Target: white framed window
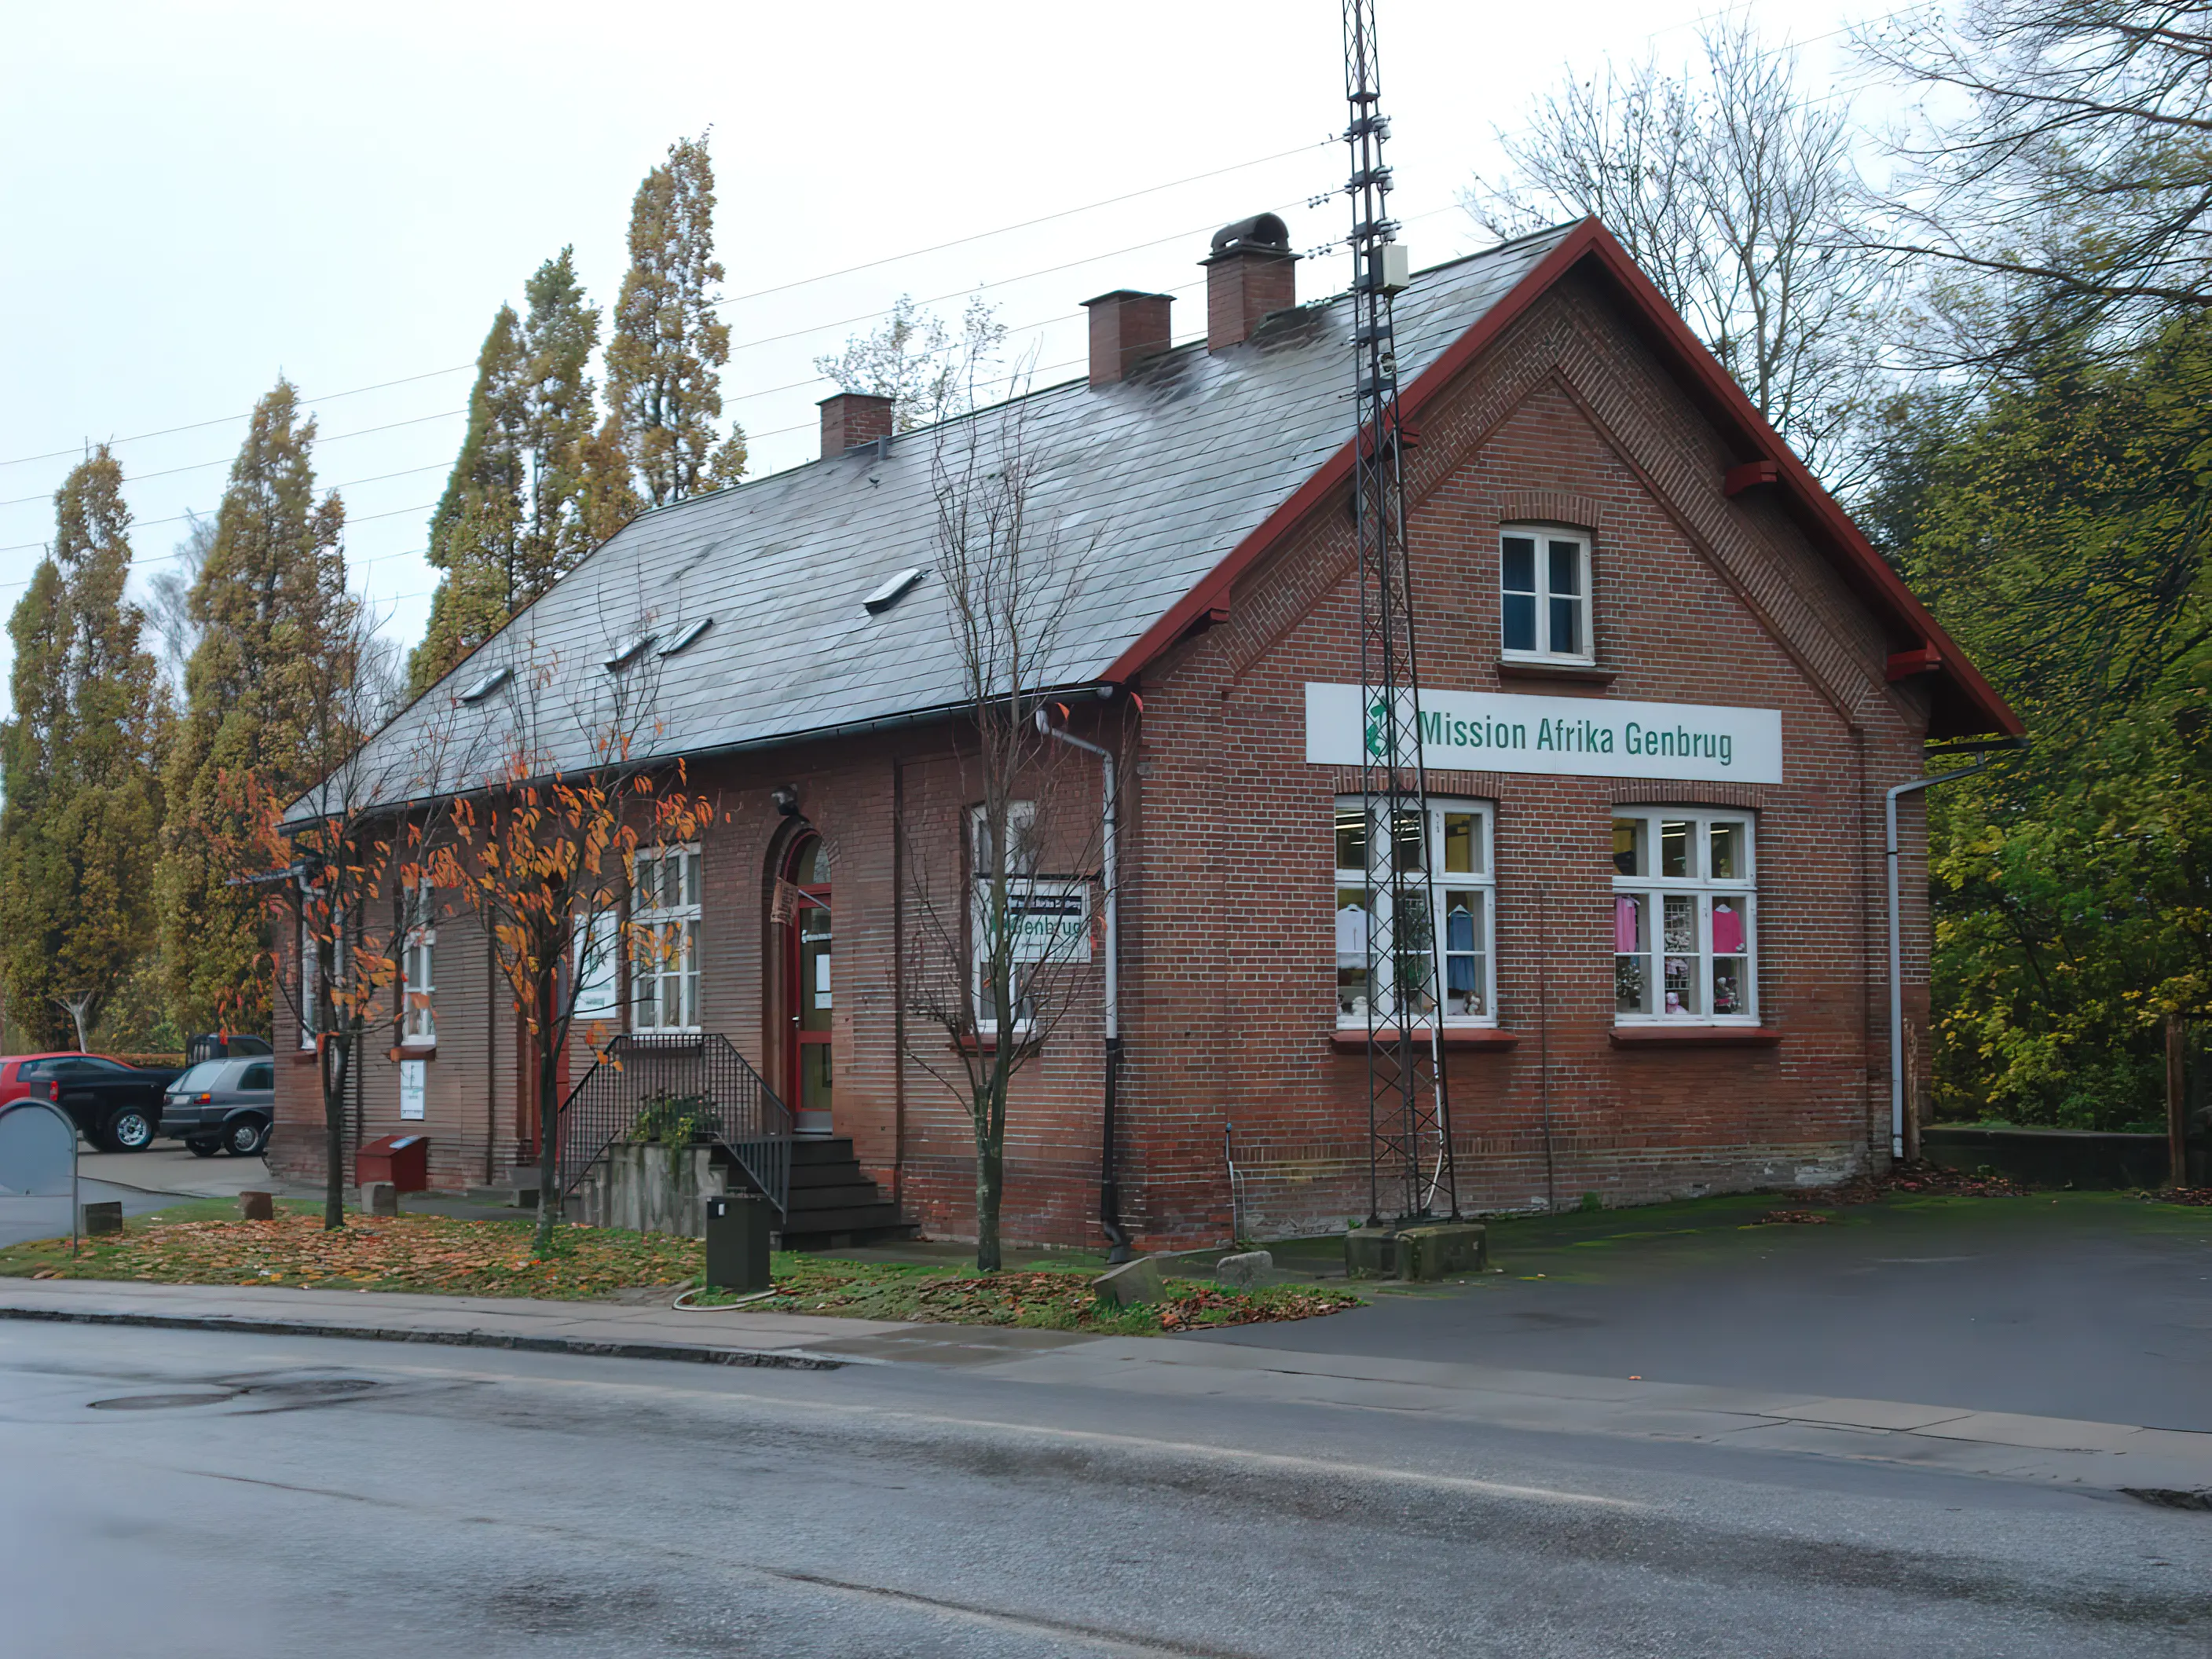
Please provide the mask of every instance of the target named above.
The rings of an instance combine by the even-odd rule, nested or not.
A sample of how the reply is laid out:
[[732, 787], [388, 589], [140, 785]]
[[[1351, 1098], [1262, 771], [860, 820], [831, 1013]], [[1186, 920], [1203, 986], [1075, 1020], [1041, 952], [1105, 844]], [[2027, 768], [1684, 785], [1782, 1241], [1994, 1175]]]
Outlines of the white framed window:
[[619, 1012], [617, 987], [619, 917], [613, 909], [603, 909], [580, 919], [574, 931], [573, 1016], [588, 1024], [613, 1019]]
[[319, 966], [316, 942], [304, 920], [300, 922], [297, 930], [297, 982], [299, 988], [298, 1047], [304, 1051], [315, 1048], [319, 1014]]
[[[1012, 914], [994, 918], [991, 908], [998, 869], [988, 809], [980, 804], [969, 809], [971, 988], [979, 1034], [994, 1036], [999, 1028], [989, 977], [999, 929], [1014, 926]], [[1009, 913], [1035, 884], [1040, 860], [1035, 802], [1017, 800], [1006, 803], [1006, 825], [1009, 847], [1005, 866]], [[1029, 1029], [1036, 1012], [1029, 982], [1040, 966], [1015, 951], [1009, 963], [1010, 998], [1017, 1032]]]
[[1691, 808], [1616, 809], [1613, 820], [1613, 922], [1617, 1023], [1683, 1022], [1751, 1024], [1758, 1021], [1754, 822], [1750, 813]]
[[635, 863], [632, 919], [632, 1025], [637, 1030], [688, 1031], [699, 1030], [699, 939], [701, 920], [701, 853], [696, 844], [653, 848], [638, 854]]
[[434, 887], [425, 880], [405, 895], [401, 954], [402, 1044], [433, 1047], [436, 1042], [434, 963], [436, 939]]
[[[1389, 925], [1398, 949], [1426, 951], [1432, 938], [1439, 944], [1437, 968], [1444, 1024], [1495, 1024], [1493, 813], [1487, 803], [1433, 799], [1429, 805], [1425, 834], [1406, 823], [1389, 838], [1404, 868], [1428, 870], [1433, 895], [1434, 917], [1404, 925], [1393, 917], [1381, 842], [1361, 796], [1339, 797], [1335, 818], [1335, 937], [1338, 1024], [1364, 1030], [1370, 1020], [1387, 1024], [1397, 1017], [1399, 971], [1390, 952], [1370, 963], [1370, 946], [1378, 921]], [[1436, 1010], [1435, 993], [1424, 989], [1416, 1012], [1426, 1017]], [[1377, 879], [1370, 912], [1367, 872], [1371, 863]]]
[[1511, 659], [1594, 663], [1590, 597], [1590, 541], [1580, 532], [1540, 526], [1504, 526], [1500, 533], [1502, 654]]

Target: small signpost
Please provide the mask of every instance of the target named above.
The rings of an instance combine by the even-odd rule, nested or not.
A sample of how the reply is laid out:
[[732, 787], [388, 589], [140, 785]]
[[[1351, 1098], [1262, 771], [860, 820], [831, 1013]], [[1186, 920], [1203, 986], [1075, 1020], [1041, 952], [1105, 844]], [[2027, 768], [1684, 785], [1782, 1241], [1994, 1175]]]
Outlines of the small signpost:
[[72, 1255], [78, 1248], [78, 1138], [76, 1125], [65, 1113], [47, 1102], [23, 1100], [0, 1109], [0, 1198], [48, 1198], [66, 1195], [70, 1205]]

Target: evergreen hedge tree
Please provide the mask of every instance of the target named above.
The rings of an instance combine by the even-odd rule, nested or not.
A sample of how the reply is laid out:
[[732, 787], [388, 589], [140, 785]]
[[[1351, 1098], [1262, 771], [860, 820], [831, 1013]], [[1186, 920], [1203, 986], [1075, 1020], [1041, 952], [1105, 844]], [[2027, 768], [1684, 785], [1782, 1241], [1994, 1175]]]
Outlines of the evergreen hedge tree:
[[606, 361], [611, 418], [646, 506], [659, 507], [738, 481], [747, 465], [745, 439], [739, 425], [717, 445], [714, 432], [723, 409], [719, 375], [729, 356], [728, 327], [717, 319], [710, 290], [726, 274], [714, 251], [714, 178], [705, 139], [686, 139], [672, 145], [666, 163], [647, 173], [634, 199], [629, 235], [630, 265], [619, 291]]
[[[525, 317], [502, 304], [480, 352], [466, 436], [430, 531], [429, 562], [446, 573], [435, 593], [426, 636], [410, 659], [410, 689], [417, 694], [444, 675], [635, 513], [625, 456], [602, 453], [595, 431], [594, 387], [587, 369], [599, 337], [599, 317], [574, 276], [572, 249], [564, 248], [529, 278]], [[605, 476], [617, 475], [621, 486], [610, 491]]]
[[295, 389], [283, 379], [257, 405], [218, 512], [214, 544], [190, 599], [201, 635], [185, 672], [185, 706], [178, 722], [166, 774], [168, 814], [159, 880], [161, 944], [173, 1018], [187, 1031], [216, 1024], [265, 1031], [271, 1015], [270, 964], [260, 901], [252, 889], [229, 885], [233, 877], [262, 872], [234, 869], [223, 849], [249, 844], [249, 786], [291, 796], [305, 789], [329, 742], [320, 730], [317, 688], [328, 678], [327, 659], [350, 640], [357, 603], [348, 592], [340, 543], [344, 508], [335, 491], [316, 501], [313, 465], [313, 420], [301, 418]]
[[155, 661], [142, 645], [143, 617], [123, 595], [132, 560], [120, 468], [105, 445], [72, 471], [57, 496], [57, 537], [9, 622], [16, 653], [12, 677], [12, 716], [0, 741], [7, 804], [0, 811], [0, 959], [11, 1009], [27, 1037], [43, 1046], [89, 1047], [97, 1015], [131, 976], [153, 939], [152, 873], [161, 817]]

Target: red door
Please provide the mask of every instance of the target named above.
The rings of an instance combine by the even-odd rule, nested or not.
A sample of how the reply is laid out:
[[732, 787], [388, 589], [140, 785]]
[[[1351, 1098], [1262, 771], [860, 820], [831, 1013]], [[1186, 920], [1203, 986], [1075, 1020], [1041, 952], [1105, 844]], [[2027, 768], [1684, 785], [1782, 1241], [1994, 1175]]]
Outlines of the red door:
[[832, 1060], [832, 915], [829, 861], [819, 836], [809, 836], [795, 845], [787, 866], [792, 915], [784, 928], [783, 1009], [787, 1024], [784, 1073], [787, 1103], [794, 1115], [794, 1127], [802, 1133], [825, 1133], [831, 1132]]

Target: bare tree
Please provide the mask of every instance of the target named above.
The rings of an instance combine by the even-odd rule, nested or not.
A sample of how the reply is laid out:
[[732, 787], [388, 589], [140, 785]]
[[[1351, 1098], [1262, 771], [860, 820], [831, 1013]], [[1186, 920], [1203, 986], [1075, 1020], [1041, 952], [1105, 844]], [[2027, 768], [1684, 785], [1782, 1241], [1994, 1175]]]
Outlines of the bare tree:
[[813, 367], [844, 391], [892, 398], [894, 430], [903, 433], [967, 411], [975, 406], [974, 367], [994, 362], [1007, 331], [992, 307], [979, 296], [970, 300], [957, 336], [935, 313], [919, 307], [910, 296], [902, 295], [884, 322], [869, 335], [849, 337], [842, 353], [816, 357]]
[[[963, 711], [953, 755], [960, 822], [948, 824], [941, 799], [897, 826], [913, 918], [907, 939], [908, 1055], [963, 1102], [970, 1117], [976, 1157], [975, 1206], [978, 1270], [998, 1271], [1008, 1099], [1012, 1079], [1094, 982], [1093, 925], [1109, 894], [1101, 861], [1107, 826], [1084, 747], [1062, 740], [1070, 709], [1052, 697], [1053, 673], [1090, 541], [1073, 545], [1037, 505], [1038, 483], [1050, 463], [1032, 423], [1033, 405], [1020, 398], [941, 428], [932, 459], [937, 568], [963, 678]], [[984, 349], [963, 356], [963, 385], [971, 390]]]
[[162, 683], [173, 700], [182, 701], [185, 669], [199, 641], [201, 629], [191, 611], [190, 597], [216, 540], [217, 517], [188, 514], [188, 529], [178, 541], [171, 565], [149, 578], [145, 619], [161, 643], [158, 662]]
[[1887, 280], [1884, 264], [1863, 250], [1863, 191], [1852, 161], [1853, 133], [1848, 105], [1826, 105], [1805, 95], [1794, 50], [1763, 48], [1747, 21], [1738, 16], [1704, 33], [1700, 64], [1666, 72], [1653, 61], [1565, 83], [1541, 100], [1525, 130], [1498, 134], [1510, 165], [1501, 179], [1476, 179], [1461, 199], [1480, 226], [1497, 235], [1519, 235], [1565, 218], [1593, 214], [1607, 225], [1792, 447], [1839, 491], [1856, 483], [1865, 469], [1856, 436], [1879, 392], [1879, 377], [1866, 346], [1869, 319]]
[[2058, 341], [2128, 343], [2162, 318], [2212, 305], [2212, 5], [2178, 0], [1972, 0], [1955, 25], [1937, 12], [1913, 11], [1859, 32], [1859, 46], [1874, 64], [1918, 84], [1936, 112], [1894, 145], [1908, 167], [1876, 245], [1890, 252], [1937, 262], [1946, 272], [1923, 295], [1923, 348], [1936, 362], [2002, 367], [2031, 360]]

